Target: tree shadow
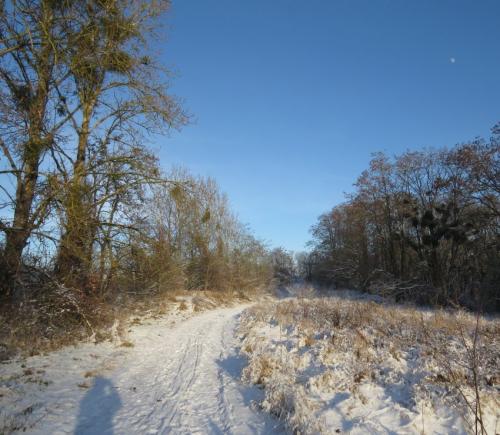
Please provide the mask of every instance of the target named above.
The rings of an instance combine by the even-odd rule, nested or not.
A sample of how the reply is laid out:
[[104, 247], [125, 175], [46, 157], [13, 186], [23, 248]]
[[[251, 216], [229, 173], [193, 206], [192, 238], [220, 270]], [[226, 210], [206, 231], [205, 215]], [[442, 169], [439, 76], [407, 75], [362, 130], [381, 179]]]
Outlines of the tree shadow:
[[111, 381], [98, 375], [94, 380], [92, 387], [88, 391], [80, 403], [79, 413], [74, 435], [88, 435], [92, 434], [113, 435], [114, 432], [113, 421], [114, 416], [121, 407], [122, 403], [120, 397]]

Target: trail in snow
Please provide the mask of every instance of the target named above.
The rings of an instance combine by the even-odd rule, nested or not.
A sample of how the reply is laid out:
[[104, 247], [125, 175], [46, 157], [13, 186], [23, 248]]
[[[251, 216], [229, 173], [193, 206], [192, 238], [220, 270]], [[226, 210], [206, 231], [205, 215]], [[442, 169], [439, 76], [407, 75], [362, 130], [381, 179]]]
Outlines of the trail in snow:
[[[33, 372], [44, 366], [45, 378], [49, 380], [49, 385], [36, 391], [26, 391], [21, 401], [30, 396], [32, 401], [32, 425], [26, 432], [38, 434], [161, 434], [165, 433], [184, 434], [255, 434], [278, 433], [282, 430], [277, 421], [253, 407], [253, 401], [261, 398], [259, 389], [241, 384], [238, 377], [245, 362], [235, 348], [234, 330], [243, 306], [209, 311], [171, 326], [167, 319], [151, 321], [134, 329], [131, 335], [134, 347], [130, 349], [94, 346], [85, 346], [30, 359], [27, 363]], [[92, 379], [86, 379], [89, 389], [80, 388], [76, 385], [84, 380], [83, 371], [90, 366], [89, 359], [100, 362]]]

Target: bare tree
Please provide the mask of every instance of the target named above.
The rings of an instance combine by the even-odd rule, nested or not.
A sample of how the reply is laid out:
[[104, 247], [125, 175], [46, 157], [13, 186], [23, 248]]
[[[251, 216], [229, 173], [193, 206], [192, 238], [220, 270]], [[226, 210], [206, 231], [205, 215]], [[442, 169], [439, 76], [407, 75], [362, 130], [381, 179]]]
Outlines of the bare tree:
[[3, 197], [2, 207], [10, 209], [12, 216], [0, 222], [0, 230], [5, 234], [5, 244], [2, 254], [2, 285], [4, 294], [11, 287], [21, 265], [21, 256], [31, 234], [41, 226], [48, 212], [49, 202], [47, 198], [54, 187], [50, 173], [43, 165], [44, 159], [53, 149], [55, 142], [70, 114], [60, 112], [60, 102], [55, 90], [56, 86], [62, 86], [67, 79], [67, 72], [58, 64], [68, 44], [61, 26], [61, 4], [49, 1], [21, 0], [0, 4], [0, 148], [3, 154], [1, 174], [12, 182], [13, 188], [9, 188], [7, 183], [1, 185]]

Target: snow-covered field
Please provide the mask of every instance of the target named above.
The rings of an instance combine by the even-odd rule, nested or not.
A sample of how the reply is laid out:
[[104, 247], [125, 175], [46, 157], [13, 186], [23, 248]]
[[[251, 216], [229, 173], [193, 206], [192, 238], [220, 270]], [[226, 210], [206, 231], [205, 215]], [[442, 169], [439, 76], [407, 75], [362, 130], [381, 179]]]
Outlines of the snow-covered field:
[[[488, 434], [500, 434], [500, 321], [480, 319], [476, 346], [473, 345], [476, 320], [472, 315], [383, 305], [367, 300], [353, 300], [351, 293], [345, 298], [290, 299], [279, 302], [268, 302], [254, 306], [243, 314], [239, 332], [242, 350], [249, 358], [249, 365], [242, 371], [245, 381], [263, 387], [266, 395], [260, 406], [288, 423], [288, 428], [304, 433], [398, 434], [453, 434], [476, 433], [476, 399], [474, 384], [478, 387], [481, 409], [477, 413]], [[479, 433], [482, 426], [477, 422]]]
[[180, 434], [213, 433], [281, 433], [280, 422], [255, 408], [252, 403], [262, 401], [262, 390], [240, 383], [240, 374], [246, 360], [236, 353], [233, 341], [235, 327], [240, 313], [245, 307], [219, 308], [199, 314], [192, 314], [188, 303], [180, 305], [183, 310], [157, 318], [136, 319], [125, 340], [94, 345], [89, 343], [63, 349], [46, 355], [0, 364], [0, 433], [20, 432], [38, 434], [152, 434], [171, 433]]

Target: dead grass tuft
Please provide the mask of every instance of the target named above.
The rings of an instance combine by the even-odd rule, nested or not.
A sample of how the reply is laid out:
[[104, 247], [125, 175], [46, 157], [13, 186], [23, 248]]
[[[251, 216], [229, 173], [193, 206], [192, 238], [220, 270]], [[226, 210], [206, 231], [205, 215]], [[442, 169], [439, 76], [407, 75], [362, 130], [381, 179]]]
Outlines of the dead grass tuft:
[[133, 343], [129, 341], [123, 341], [120, 345], [121, 347], [125, 347], [129, 348], [134, 347], [134, 343]]

